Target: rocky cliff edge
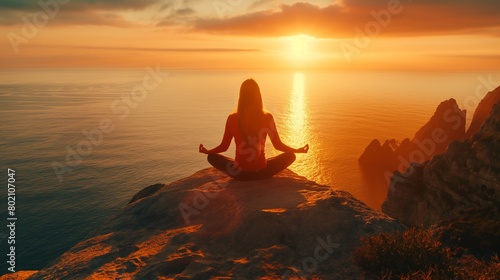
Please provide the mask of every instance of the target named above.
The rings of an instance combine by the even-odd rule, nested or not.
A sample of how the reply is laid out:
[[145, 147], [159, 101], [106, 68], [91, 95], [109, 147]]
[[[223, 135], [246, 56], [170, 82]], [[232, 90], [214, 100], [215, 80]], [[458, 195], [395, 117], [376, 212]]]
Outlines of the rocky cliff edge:
[[159, 184], [148, 187], [139, 192], [121, 212], [90, 234], [88, 238], [77, 244], [47, 267], [32, 275], [29, 279], [170, 279], [249, 278], [256, 279], [261, 277], [282, 278], [294, 277], [305, 278], [355, 279], [360, 277], [360, 272], [353, 264], [351, 256], [361, 237], [382, 232], [391, 232], [405, 229], [404, 225], [380, 212], [371, 209], [348, 193], [331, 187], [317, 184], [286, 169], [272, 179], [252, 182], [235, 181], [210, 167], [191, 176], [167, 185]]

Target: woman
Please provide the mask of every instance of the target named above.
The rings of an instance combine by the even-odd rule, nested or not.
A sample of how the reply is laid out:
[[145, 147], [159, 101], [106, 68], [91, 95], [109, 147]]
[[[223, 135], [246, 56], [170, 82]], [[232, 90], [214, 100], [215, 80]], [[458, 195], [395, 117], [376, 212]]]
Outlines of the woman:
[[[210, 164], [219, 170], [227, 174], [233, 178], [241, 180], [255, 180], [269, 178], [286, 168], [294, 162], [296, 157], [294, 153], [307, 153], [309, 146], [308, 144], [298, 149], [291, 148], [282, 142], [277, 131], [273, 116], [264, 110], [261, 93], [258, 84], [252, 79], [248, 79], [241, 84], [238, 104], [236, 112], [229, 115], [226, 122], [224, 135], [220, 145], [208, 151], [201, 143], [199, 147], [199, 153], [209, 154], [207, 158]], [[274, 147], [284, 153], [272, 158], [266, 159], [265, 154], [265, 143], [268, 135]], [[233, 136], [236, 144], [236, 156], [234, 160], [219, 154], [226, 151], [229, 147]]]

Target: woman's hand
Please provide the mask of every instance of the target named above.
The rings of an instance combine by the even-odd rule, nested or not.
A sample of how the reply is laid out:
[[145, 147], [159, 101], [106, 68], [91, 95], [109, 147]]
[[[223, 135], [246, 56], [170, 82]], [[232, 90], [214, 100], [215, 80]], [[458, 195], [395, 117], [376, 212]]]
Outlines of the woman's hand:
[[202, 145], [204, 144], [200, 144], [199, 147], [199, 152], [201, 153], [208, 154], [208, 150]]
[[307, 153], [309, 149], [309, 145], [307, 143], [306, 145], [300, 148], [296, 149], [296, 153]]

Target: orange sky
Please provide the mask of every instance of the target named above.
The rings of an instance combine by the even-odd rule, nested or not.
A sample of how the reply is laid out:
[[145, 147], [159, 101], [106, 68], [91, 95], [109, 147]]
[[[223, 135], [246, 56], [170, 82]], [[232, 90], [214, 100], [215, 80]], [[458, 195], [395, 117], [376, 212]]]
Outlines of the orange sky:
[[86, 0], [44, 0], [40, 2], [28, 0], [1, 0], [0, 5], [0, 68], [69, 67], [143, 67], [158, 64], [166, 68], [219, 69], [284, 69], [295, 68], [361, 70], [489, 71], [500, 70], [500, 1], [492, 0], [467, 1], [463, 0], [398, 0], [376, 1], [368, 0], [306, 1], [252, 0], [115, 0], [100, 1]]

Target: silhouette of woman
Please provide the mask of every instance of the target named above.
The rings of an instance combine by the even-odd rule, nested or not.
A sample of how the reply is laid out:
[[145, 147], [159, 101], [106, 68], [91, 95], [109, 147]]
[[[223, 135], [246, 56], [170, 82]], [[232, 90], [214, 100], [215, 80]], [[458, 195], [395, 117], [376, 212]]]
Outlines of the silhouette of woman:
[[[277, 131], [273, 116], [264, 110], [260, 89], [257, 83], [252, 79], [248, 79], [241, 84], [238, 104], [236, 112], [229, 115], [226, 122], [224, 135], [220, 145], [212, 149], [208, 150], [200, 143], [199, 150], [200, 153], [208, 154], [208, 162], [217, 169], [238, 180], [255, 180], [269, 178], [286, 168], [294, 162], [296, 158], [294, 153], [307, 153], [309, 148], [308, 144], [300, 148], [292, 148], [282, 142]], [[268, 135], [275, 149], [285, 152], [275, 157], [266, 159], [265, 154], [265, 143]], [[236, 147], [236, 154], [234, 160], [219, 154], [226, 151], [229, 147], [234, 136]]]

